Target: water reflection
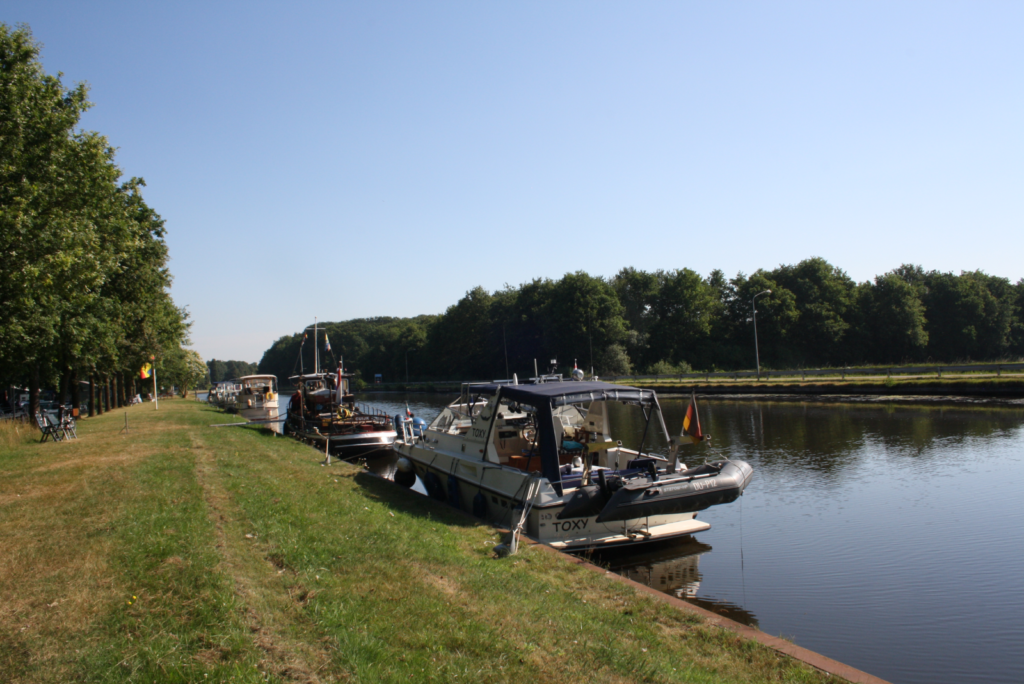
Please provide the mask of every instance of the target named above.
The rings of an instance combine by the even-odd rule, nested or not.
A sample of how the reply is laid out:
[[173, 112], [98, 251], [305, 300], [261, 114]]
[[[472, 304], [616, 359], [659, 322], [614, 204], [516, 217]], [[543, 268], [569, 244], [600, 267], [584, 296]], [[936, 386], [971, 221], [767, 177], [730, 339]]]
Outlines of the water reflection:
[[738, 605], [708, 597], [698, 597], [702, 578], [699, 565], [701, 556], [711, 551], [712, 546], [692, 538], [653, 544], [629, 552], [594, 552], [588, 555], [588, 560], [627, 578], [689, 602], [730, 619], [756, 627], [758, 623], [755, 616]]

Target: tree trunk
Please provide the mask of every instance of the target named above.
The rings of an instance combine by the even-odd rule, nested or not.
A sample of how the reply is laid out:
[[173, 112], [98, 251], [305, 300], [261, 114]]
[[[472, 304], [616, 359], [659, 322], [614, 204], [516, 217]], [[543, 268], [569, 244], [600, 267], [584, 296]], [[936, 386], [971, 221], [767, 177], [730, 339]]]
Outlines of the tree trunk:
[[72, 412], [79, 409], [81, 405], [81, 390], [79, 380], [78, 371], [76, 370], [72, 372], [70, 382], [70, 392], [71, 396]]
[[89, 396], [89, 417], [93, 417], [98, 414], [97, 411], [97, 403], [96, 380], [95, 373], [90, 373]]
[[39, 400], [40, 384], [38, 363], [33, 363], [31, 369], [29, 380], [29, 395], [28, 416], [30, 421], [34, 420], [35, 415], [39, 410]]
[[102, 376], [102, 391], [101, 404], [103, 408], [103, 412], [108, 412], [111, 410], [110, 401], [110, 383], [109, 378], [105, 375]]
[[61, 405], [65, 404], [66, 399], [69, 393], [72, 369], [69, 367], [63, 369], [60, 377], [58, 391], [57, 403]]

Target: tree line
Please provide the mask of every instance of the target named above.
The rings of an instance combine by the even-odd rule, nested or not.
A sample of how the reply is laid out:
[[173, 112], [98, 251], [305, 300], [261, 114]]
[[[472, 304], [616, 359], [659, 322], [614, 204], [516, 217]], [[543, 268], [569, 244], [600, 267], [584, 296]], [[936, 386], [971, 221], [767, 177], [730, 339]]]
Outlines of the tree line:
[[207, 382], [214, 383], [255, 374], [258, 372], [258, 364], [243, 361], [210, 359], [206, 364], [208, 369]]
[[30, 412], [37, 410], [40, 387], [56, 388], [59, 397], [70, 396], [75, 406], [81, 403], [83, 384], [89, 388], [90, 413], [122, 405], [135, 393], [145, 393], [147, 385], [139, 385], [142, 365], [153, 362], [162, 384], [189, 385], [205, 374], [205, 366], [196, 352], [181, 348], [188, 340], [189, 321], [186, 311], [174, 305], [168, 291], [171, 281], [163, 220], [142, 198], [143, 178], [124, 179], [114, 160], [115, 150], [102, 134], [76, 129], [82, 114], [91, 106], [85, 84], [65, 88], [60, 75], [46, 74], [39, 60], [41, 47], [27, 26], [12, 28], [0, 23], [0, 306], [0, 379], [7, 385], [27, 386], [30, 391]]
[[[704, 277], [689, 268], [651, 272], [626, 267], [609, 279], [578, 272], [565, 274], [560, 280], [541, 279], [491, 292], [477, 286], [440, 315], [409, 318], [373, 318], [321, 324], [332, 344], [332, 352], [369, 384], [378, 373], [385, 382], [504, 378], [533, 376], [535, 358], [542, 373], [555, 358], [558, 372], [570, 371], [574, 365], [605, 375], [746, 369], [755, 367], [754, 299], [761, 366], [780, 368], [991, 360], [1024, 356], [1024, 279], [1016, 283], [980, 272], [944, 273], [908, 264], [861, 284], [822, 258], [814, 257], [798, 263], [729, 278], [719, 269]], [[312, 343], [300, 333], [279, 338], [264, 354], [258, 370], [283, 378], [313, 365]]]

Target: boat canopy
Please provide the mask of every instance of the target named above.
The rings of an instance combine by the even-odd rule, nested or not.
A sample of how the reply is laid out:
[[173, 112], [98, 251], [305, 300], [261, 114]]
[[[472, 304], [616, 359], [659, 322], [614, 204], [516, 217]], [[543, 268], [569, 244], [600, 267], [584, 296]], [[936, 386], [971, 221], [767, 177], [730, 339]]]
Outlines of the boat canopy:
[[661, 414], [655, 391], [595, 381], [570, 381], [549, 383], [510, 385], [489, 383], [469, 386], [469, 393], [488, 395], [500, 394], [498, 400], [507, 399], [533, 407], [536, 411], [542, 475], [548, 480], [561, 497], [562, 490], [559, 454], [560, 436], [555, 434], [553, 409], [566, 405], [597, 401], [620, 401], [655, 407]]
[[569, 381], [552, 383], [511, 385], [487, 383], [489, 384], [470, 385], [470, 393], [492, 395], [500, 391], [502, 396], [540, 409], [540, 404], [546, 404], [552, 407], [602, 400], [620, 401], [644, 404], [656, 403], [656, 393], [652, 390], [595, 381]]

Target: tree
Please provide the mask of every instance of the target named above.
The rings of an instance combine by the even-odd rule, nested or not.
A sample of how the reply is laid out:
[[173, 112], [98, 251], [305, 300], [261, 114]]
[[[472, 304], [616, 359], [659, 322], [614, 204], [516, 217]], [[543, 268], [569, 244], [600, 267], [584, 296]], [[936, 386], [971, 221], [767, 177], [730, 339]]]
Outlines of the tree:
[[[491, 308], [494, 298], [483, 288], [478, 286], [465, 293], [464, 297], [450, 307], [428, 332], [425, 340], [415, 334], [407, 336], [401, 347], [403, 357], [410, 352], [417, 353], [426, 344], [432, 365], [429, 372], [440, 374], [444, 377], [485, 378], [497, 373], [500, 350], [493, 347]], [[414, 359], [417, 367], [424, 368], [423, 357]]]
[[599, 354], [606, 360], [601, 362], [609, 366], [614, 358], [615, 366], [628, 372], [629, 364], [627, 356], [623, 361], [625, 350], [620, 345], [626, 338], [626, 327], [622, 317], [622, 307], [612, 286], [604, 279], [591, 276], [582, 271], [566, 274], [553, 287], [546, 308], [547, 326], [550, 333], [548, 352], [560, 361], [566, 368], [572, 358], [578, 359], [581, 365], [595, 365], [598, 361], [594, 354]]
[[65, 174], [74, 155], [73, 128], [89, 105], [83, 84], [66, 90], [59, 77], [45, 74], [39, 61], [40, 47], [27, 27], [12, 29], [0, 23], [0, 254], [4, 255], [0, 279], [0, 359], [7, 374], [27, 373], [30, 389], [30, 411], [38, 408], [38, 391], [58, 333], [62, 296], [82, 291], [95, 283], [96, 273], [80, 263], [76, 257], [88, 257], [89, 236], [79, 235], [73, 215], [62, 203], [70, 186]]
[[848, 321], [855, 298], [856, 285], [843, 271], [818, 256], [800, 262], [795, 266], [781, 266], [770, 273], [770, 278], [793, 294], [799, 315], [793, 323], [791, 338], [793, 347], [797, 349], [803, 362], [812, 364], [845, 362], [849, 355], [844, 339], [850, 326]]
[[931, 272], [927, 274], [923, 302], [926, 309], [927, 329], [929, 337], [928, 354], [936, 360], [952, 361], [962, 359], [998, 358], [1008, 353], [1011, 347], [1016, 305], [1014, 288], [1007, 279], [993, 277], [978, 271], [959, 274]]
[[151, 353], [159, 358], [187, 340], [188, 314], [174, 306], [166, 289], [170, 286], [162, 219], [142, 201], [140, 177], [120, 183], [121, 170], [114, 164], [114, 148], [99, 133], [74, 131], [82, 112], [89, 107], [83, 84], [66, 90], [57, 76], [46, 75], [38, 61], [39, 47], [25, 26], [12, 30], [0, 23], [0, 255], [0, 373], [9, 378], [28, 382], [31, 391], [30, 410], [35, 410], [41, 384], [56, 386], [63, 397], [76, 375], [99, 375], [104, 384], [110, 382], [117, 388], [116, 403], [122, 402], [131, 375]]
[[650, 333], [655, 317], [652, 311], [660, 286], [660, 280], [657, 274], [653, 274], [627, 267], [622, 269], [610, 282], [623, 308], [623, 318], [628, 330], [626, 348], [629, 355], [639, 367], [646, 367], [650, 361], [648, 352], [649, 348]]
[[863, 336], [870, 340], [870, 352], [867, 356], [876, 362], [895, 363], [905, 360], [917, 360], [921, 358], [926, 348], [928, 341], [924, 306], [915, 287], [895, 271], [875, 278], [874, 285], [865, 287], [865, 298], [858, 308], [864, 313]]
[[712, 321], [721, 314], [721, 304], [714, 289], [695, 272], [688, 268], [658, 273], [660, 284], [652, 309], [654, 320], [651, 335], [651, 355], [676, 365], [686, 361], [696, 367], [706, 367], [714, 363], [714, 357], [710, 337]]
[[180, 390], [182, 397], [187, 397], [189, 392], [205, 379], [208, 369], [198, 352], [190, 349], [182, 349], [178, 348], [167, 360], [165, 367], [166, 381], [177, 386]]
[[725, 303], [725, 312], [727, 336], [737, 353], [729, 359], [731, 367], [755, 367], [753, 298], [760, 293], [770, 290], [770, 294], [762, 296], [757, 300], [757, 343], [762, 364], [778, 367], [792, 366], [800, 362], [801, 356], [792, 349], [791, 332], [800, 317], [795, 294], [774, 279], [769, 272], [759, 270], [747, 277], [741, 273], [731, 280]]

